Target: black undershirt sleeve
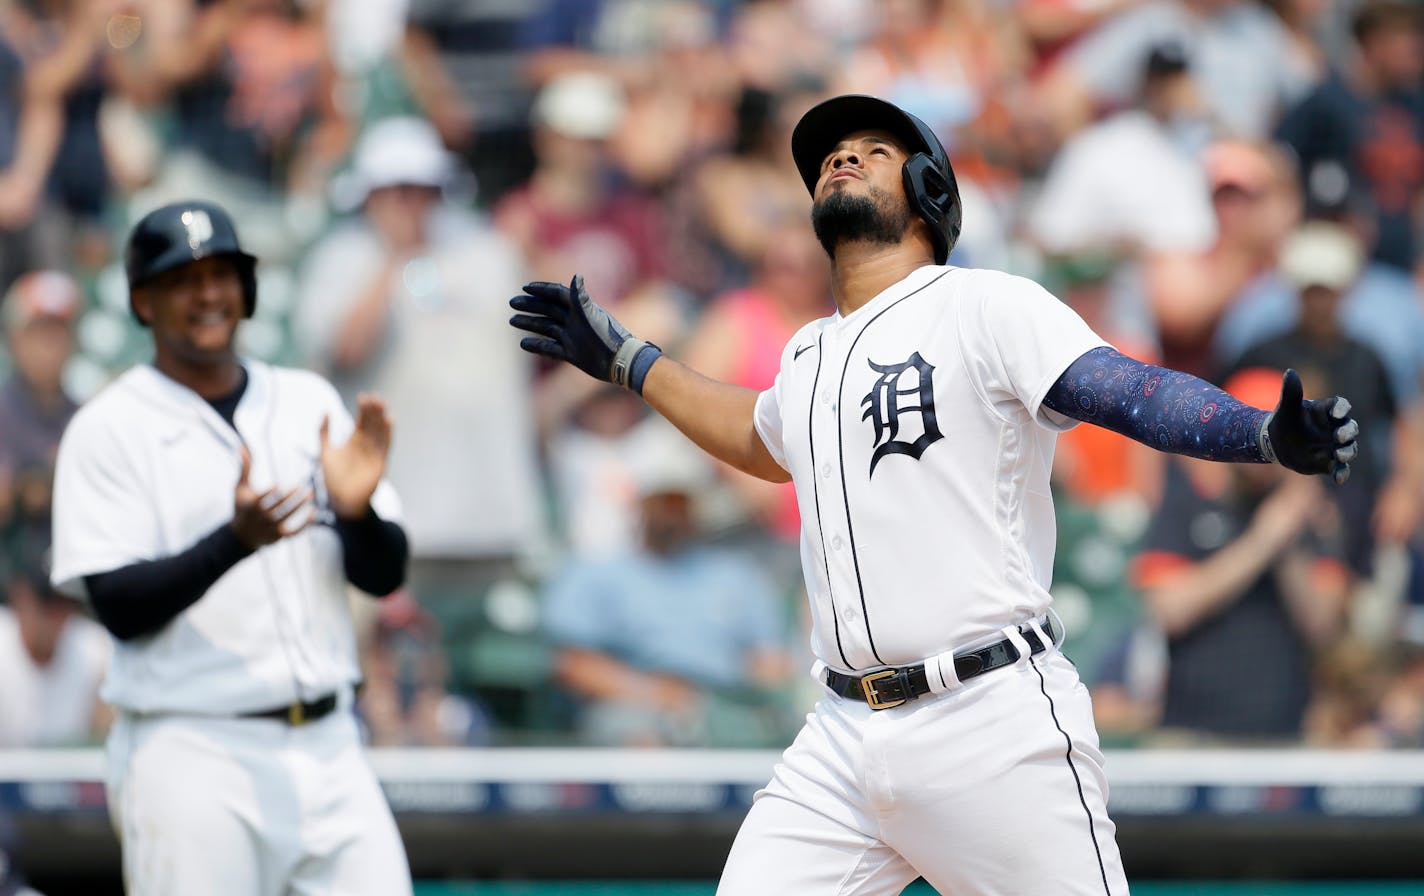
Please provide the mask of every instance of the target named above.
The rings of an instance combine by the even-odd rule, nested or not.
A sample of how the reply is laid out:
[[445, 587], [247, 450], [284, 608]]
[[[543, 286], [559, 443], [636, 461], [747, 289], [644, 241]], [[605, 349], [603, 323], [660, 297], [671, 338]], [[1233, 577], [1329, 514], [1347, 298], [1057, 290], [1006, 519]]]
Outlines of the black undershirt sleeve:
[[366, 516], [359, 520], [345, 520], [338, 517], [335, 526], [342, 544], [344, 560], [344, 571], [348, 582], [364, 592], [379, 597], [388, 596], [404, 582], [409, 551], [408, 540], [401, 526], [393, 522], [381, 519], [373, 509], [368, 509]]
[[98, 620], [119, 640], [129, 640], [154, 633], [198, 600], [228, 569], [253, 552], [238, 540], [229, 525], [223, 524], [188, 549], [178, 554], [154, 560], [142, 561], [112, 571], [86, 576], [85, 581], [91, 604]]
[[[222, 525], [180, 554], [154, 560], [142, 561], [108, 572], [84, 577], [95, 617], [119, 640], [129, 640], [155, 633], [194, 603], [233, 565], [253, 553], [238, 540], [228, 524]], [[352, 521], [337, 519], [335, 527], [342, 543], [344, 572], [349, 582], [366, 593], [384, 597], [403, 584], [408, 557], [408, 541], [400, 525], [382, 519], [371, 509], [363, 519]]]

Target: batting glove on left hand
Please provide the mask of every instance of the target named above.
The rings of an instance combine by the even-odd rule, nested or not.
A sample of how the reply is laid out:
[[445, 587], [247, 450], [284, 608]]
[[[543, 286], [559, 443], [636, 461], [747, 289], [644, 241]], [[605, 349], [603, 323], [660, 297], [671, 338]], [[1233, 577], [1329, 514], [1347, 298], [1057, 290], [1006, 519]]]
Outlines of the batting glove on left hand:
[[525, 294], [510, 299], [510, 306], [521, 313], [510, 317], [510, 325], [536, 335], [522, 337], [520, 344], [524, 350], [572, 364], [595, 378], [629, 388], [641, 394], [643, 377], [661, 351], [657, 346], [636, 338], [610, 314], [589, 297], [581, 275], [575, 275], [569, 285], [541, 281], [528, 283], [523, 288]]
[[1337, 396], [1317, 401], [1303, 399], [1302, 383], [1296, 371], [1288, 368], [1283, 377], [1281, 398], [1277, 407], [1267, 419], [1262, 434], [1262, 447], [1267, 458], [1297, 472], [1307, 474], [1331, 474], [1336, 484], [1344, 484], [1349, 476], [1349, 464], [1357, 455], [1359, 426], [1349, 415], [1351, 405], [1345, 398]]

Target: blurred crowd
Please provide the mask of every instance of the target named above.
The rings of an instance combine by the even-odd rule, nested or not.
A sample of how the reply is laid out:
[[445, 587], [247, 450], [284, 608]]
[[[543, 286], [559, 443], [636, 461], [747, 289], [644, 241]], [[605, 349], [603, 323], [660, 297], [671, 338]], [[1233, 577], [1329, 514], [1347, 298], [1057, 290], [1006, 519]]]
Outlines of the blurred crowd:
[[397, 420], [389, 474], [402, 497], [414, 556], [407, 588], [384, 603], [353, 594], [363, 632], [362, 720], [374, 745], [540, 744], [782, 746], [813, 699], [798, 565], [796, 504], [790, 490], [714, 466], [628, 394], [521, 353], [505, 303], [524, 281], [584, 275], [590, 293], [634, 330], [710, 376], [757, 389], [769, 387], [790, 334], [831, 310], [827, 261], [809, 226], [810, 201], [789, 157], [789, 128], [818, 99], [844, 91], [881, 95], [931, 123], [950, 151], [963, 197], [965, 230], [950, 262], [1035, 277], [1126, 354], [1202, 375], [1257, 406], [1273, 407], [1284, 367], [1300, 370], [1308, 397], [1349, 396], [1365, 450], [1344, 488], [1265, 467], [1231, 467], [1171, 458], [1086, 425], [1063, 436], [1055, 463], [1059, 536], [1054, 595], [1108, 744], [1299, 744], [1327, 747], [1424, 747], [1424, 253], [1424, 4], [1384, 0], [0, 0], [0, 532], [1, 536], [0, 747], [95, 742], [106, 721], [95, 695], [109, 653], [106, 633], [46, 584], [50, 476], [57, 439], [76, 406], [144, 354], [145, 339], [130, 318], [121, 247], [130, 224], [157, 204], [197, 195], [228, 207], [260, 265], [257, 313], [238, 332], [246, 355], [321, 370], [346, 394], [381, 391]]

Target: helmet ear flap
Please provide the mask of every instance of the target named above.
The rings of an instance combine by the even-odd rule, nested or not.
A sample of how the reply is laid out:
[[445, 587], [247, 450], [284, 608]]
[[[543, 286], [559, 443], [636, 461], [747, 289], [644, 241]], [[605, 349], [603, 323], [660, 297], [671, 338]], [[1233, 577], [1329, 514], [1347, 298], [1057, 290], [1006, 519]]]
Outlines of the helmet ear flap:
[[903, 165], [902, 174], [906, 194], [913, 210], [928, 224], [935, 247], [936, 264], [945, 264], [960, 231], [961, 211], [957, 185], [927, 153], [914, 153]]

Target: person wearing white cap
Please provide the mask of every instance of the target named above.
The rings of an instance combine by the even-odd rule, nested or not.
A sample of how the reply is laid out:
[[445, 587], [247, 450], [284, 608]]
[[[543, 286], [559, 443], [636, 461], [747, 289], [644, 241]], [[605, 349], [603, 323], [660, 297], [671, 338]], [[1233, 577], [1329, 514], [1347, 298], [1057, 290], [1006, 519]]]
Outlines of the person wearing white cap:
[[402, 436], [391, 448], [389, 476], [402, 495], [412, 552], [410, 581], [418, 598], [431, 601], [445, 586], [464, 586], [506, 573], [519, 555], [538, 548], [544, 528], [530, 401], [531, 363], [501, 336], [504, 283], [524, 273], [518, 250], [454, 194], [464, 176], [431, 125], [422, 119], [398, 118], [377, 122], [358, 140], [350, 170], [333, 183], [334, 205], [357, 213], [315, 245], [301, 274], [295, 332], [311, 364], [326, 371], [344, 396], [368, 389], [382, 393], [401, 420]]
[[529, 183], [507, 195], [495, 209], [496, 222], [522, 247], [534, 275], [569, 269], [586, 270], [586, 279], [615, 305], [645, 292], [664, 274], [664, 261], [656, 206], [630, 193], [610, 186], [608, 144], [622, 124], [627, 105], [623, 90], [613, 78], [590, 71], [562, 75], [544, 86], [536, 96], [531, 113], [536, 166]]
[[1280, 368], [1292, 363], [1299, 371], [1309, 394], [1347, 393], [1351, 396], [1352, 408], [1370, 447], [1357, 458], [1349, 486], [1332, 492], [1345, 518], [1346, 558], [1359, 573], [1370, 573], [1377, 541], [1400, 543], [1418, 527], [1424, 495], [1424, 448], [1403, 400], [1396, 393], [1387, 369], [1378, 352], [1345, 331], [1340, 312], [1342, 299], [1355, 285], [1367, 260], [1363, 245], [1349, 230], [1333, 222], [1313, 221], [1302, 225], [1284, 242], [1278, 267], [1283, 278], [1298, 294], [1298, 318], [1294, 326], [1247, 349], [1232, 368]]

